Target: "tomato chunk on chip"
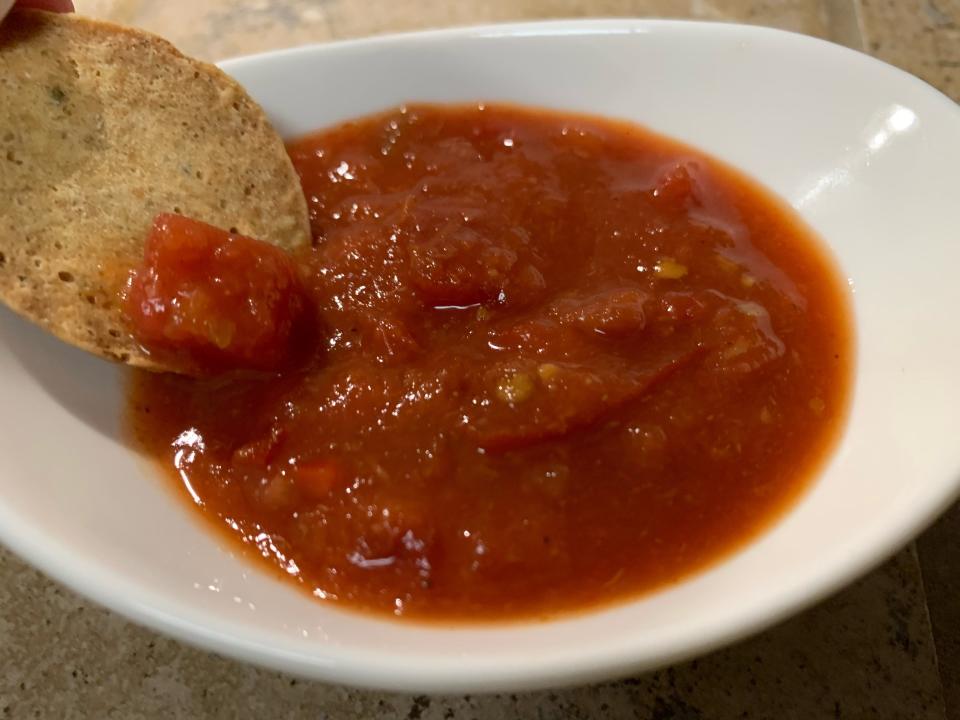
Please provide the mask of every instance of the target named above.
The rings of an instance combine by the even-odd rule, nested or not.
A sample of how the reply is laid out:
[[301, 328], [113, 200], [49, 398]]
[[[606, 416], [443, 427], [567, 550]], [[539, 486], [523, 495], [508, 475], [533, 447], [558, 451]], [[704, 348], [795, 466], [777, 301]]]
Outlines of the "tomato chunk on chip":
[[136, 340], [165, 363], [180, 361], [191, 371], [239, 369], [276, 370], [286, 366], [309, 333], [308, 302], [292, 259], [281, 248], [176, 214], [157, 215], [147, 240], [144, 262], [131, 276], [124, 297], [124, 311]]

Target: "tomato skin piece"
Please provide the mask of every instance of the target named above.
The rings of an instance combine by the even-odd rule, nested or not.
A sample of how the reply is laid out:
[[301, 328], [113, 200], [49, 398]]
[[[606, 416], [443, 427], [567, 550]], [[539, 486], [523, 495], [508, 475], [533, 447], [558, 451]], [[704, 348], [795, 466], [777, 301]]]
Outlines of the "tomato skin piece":
[[314, 460], [299, 464], [293, 471], [294, 484], [309, 497], [316, 500], [324, 500], [340, 486], [344, 484], [343, 474], [337, 464], [329, 460]]
[[200, 372], [239, 369], [270, 371], [286, 367], [310, 334], [309, 304], [294, 262], [282, 249], [261, 241], [224, 230], [177, 214], [158, 214], [147, 239], [143, 265], [132, 274], [123, 296], [123, 309], [135, 339], [160, 360]]

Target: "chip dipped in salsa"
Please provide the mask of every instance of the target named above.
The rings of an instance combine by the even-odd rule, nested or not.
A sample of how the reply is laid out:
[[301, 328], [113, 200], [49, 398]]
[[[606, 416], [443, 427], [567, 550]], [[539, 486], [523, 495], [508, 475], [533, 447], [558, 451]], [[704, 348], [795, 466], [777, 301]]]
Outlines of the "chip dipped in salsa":
[[[784, 512], [812, 480], [840, 433], [850, 390], [852, 332], [845, 285], [817, 240], [790, 209], [745, 177], [700, 152], [622, 122], [514, 107], [417, 105], [347, 123], [297, 140], [287, 147], [309, 203], [314, 244], [292, 255], [168, 218], [137, 277], [176, 276], [143, 291], [134, 306], [187, 308], [161, 321], [131, 312], [133, 330], [149, 346], [152, 331], [167, 351], [177, 348], [243, 371], [198, 378], [144, 373], [136, 375], [128, 396], [129, 423], [136, 441], [209, 522], [265, 564], [316, 597], [351, 608], [423, 619], [506, 619], [552, 615], [628, 599], [682, 579], [740, 547]], [[208, 303], [163, 305], [167, 290]], [[270, 292], [258, 290], [258, 268], [265, 268]], [[176, 270], [186, 256], [198, 258], [191, 271]]]

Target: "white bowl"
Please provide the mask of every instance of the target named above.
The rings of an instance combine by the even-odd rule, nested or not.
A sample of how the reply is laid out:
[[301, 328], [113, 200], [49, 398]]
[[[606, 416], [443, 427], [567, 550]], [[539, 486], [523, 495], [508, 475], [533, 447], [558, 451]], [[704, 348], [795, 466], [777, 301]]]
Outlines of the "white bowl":
[[627, 118], [697, 146], [750, 173], [789, 201], [832, 247], [853, 288], [859, 354], [850, 422], [840, 446], [817, 483], [773, 529], [729, 559], [684, 583], [628, 604], [552, 622], [476, 627], [421, 626], [353, 614], [315, 601], [237, 557], [117, 439], [122, 374], [118, 369], [65, 347], [4, 311], [0, 322], [0, 538], [23, 557], [71, 587], [139, 622], [219, 652], [306, 676], [357, 685], [420, 691], [506, 690], [586, 681], [643, 670], [707, 650], [769, 625], [850, 581], [902, 545], [951, 501], [960, 485], [960, 287], [956, 213], [960, 194], [960, 113], [952, 102], [916, 79], [862, 54], [803, 36], [754, 27], [646, 20], [609, 20], [510, 25], [389, 37], [271, 53], [223, 64], [262, 102], [283, 133], [296, 134], [406, 101], [509, 101]]

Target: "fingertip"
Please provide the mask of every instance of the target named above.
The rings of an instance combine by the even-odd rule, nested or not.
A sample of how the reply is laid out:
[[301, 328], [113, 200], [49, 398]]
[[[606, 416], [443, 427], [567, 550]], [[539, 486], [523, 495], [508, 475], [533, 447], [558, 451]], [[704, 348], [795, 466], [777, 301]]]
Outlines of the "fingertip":
[[43, 10], [51, 12], [64, 13], [74, 12], [75, 8], [72, 0], [18, 0], [14, 3], [14, 7]]

